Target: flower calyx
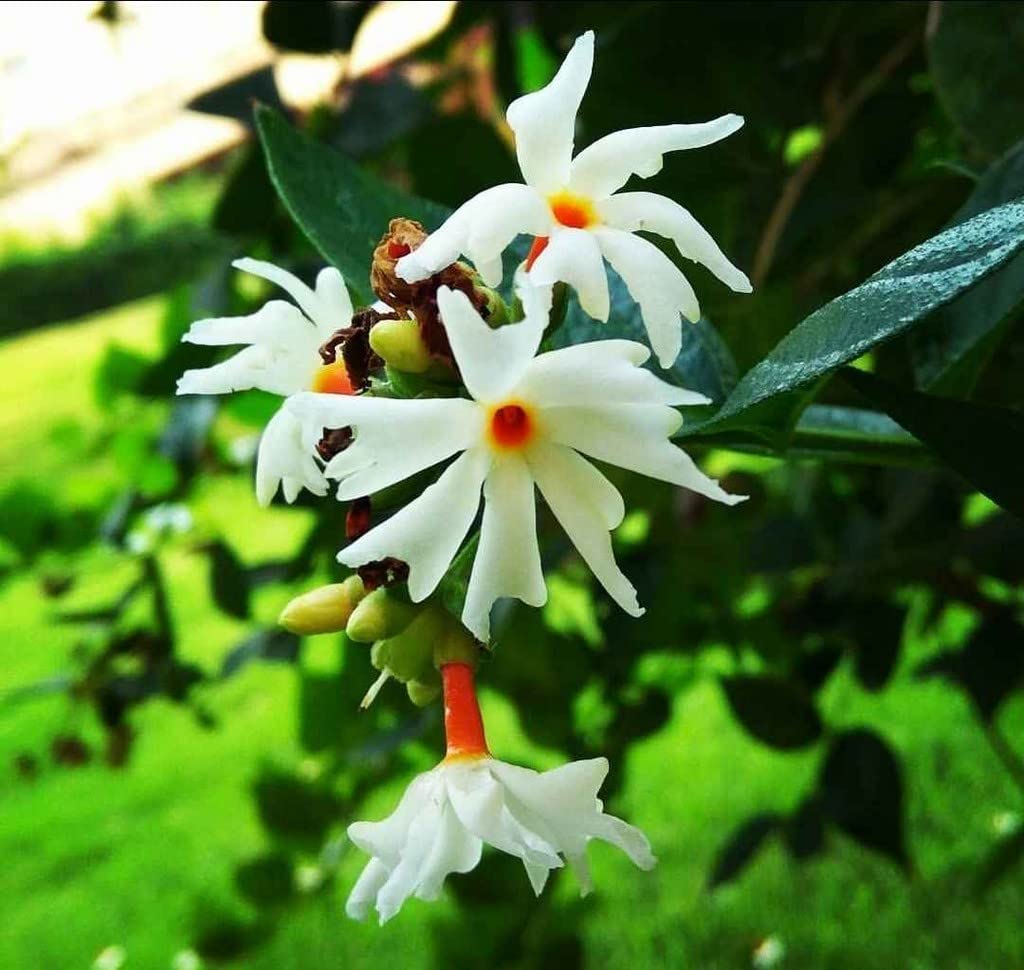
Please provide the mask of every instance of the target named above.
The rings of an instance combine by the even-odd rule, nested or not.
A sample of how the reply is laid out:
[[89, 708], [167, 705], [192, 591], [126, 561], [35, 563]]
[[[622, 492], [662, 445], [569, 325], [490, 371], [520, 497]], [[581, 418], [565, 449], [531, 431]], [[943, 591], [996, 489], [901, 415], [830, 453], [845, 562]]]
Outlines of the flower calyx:
[[422, 342], [431, 359], [443, 363], [457, 373], [457, 368], [437, 304], [437, 290], [443, 286], [465, 293], [483, 318], [493, 326], [499, 326], [510, 319], [507, 308], [499, 295], [484, 285], [476, 271], [466, 263], [454, 262], [424, 279], [409, 283], [397, 274], [397, 261], [418, 248], [428, 236], [424, 227], [414, 220], [403, 218], [391, 219], [387, 231], [374, 251], [371, 273], [371, 285], [377, 297], [393, 309], [399, 318], [411, 316], [418, 326]]

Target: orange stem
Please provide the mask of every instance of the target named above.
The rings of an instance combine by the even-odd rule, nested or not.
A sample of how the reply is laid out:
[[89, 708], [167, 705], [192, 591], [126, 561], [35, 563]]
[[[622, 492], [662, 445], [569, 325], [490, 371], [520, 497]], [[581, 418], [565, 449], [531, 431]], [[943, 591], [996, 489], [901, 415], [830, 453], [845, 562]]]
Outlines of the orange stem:
[[440, 667], [443, 689], [445, 712], [445, 728], [447, 747], [446, 758], [487, 756], [489, 752], [486, 741], [483, 722], [474, 685], [474, 669], [469, 663], [445, 663]]

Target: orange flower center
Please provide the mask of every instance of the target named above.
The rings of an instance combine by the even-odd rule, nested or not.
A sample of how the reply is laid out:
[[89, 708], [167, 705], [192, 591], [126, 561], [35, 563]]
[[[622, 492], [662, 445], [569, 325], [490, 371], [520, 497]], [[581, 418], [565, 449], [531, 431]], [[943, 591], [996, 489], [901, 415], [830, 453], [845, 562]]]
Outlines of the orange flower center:
[[328, 393], [350, 395], [355, 392], [350, 381], [343, 361], [339, 359], [333, 363], [322, 366], [315, 372], [312, 383], [312, 390], [321, 393]]
[[530, 440], [534, 431], [534, 422], [528, 410], [518, 403], [508, 403], [492, 410], [489, 425], [490, 436], [493, 444], [502, 449], [519, 449]]
[[554, 218], [561, 224], [569, 228], [584, 229], [598, 221], [597, 213], [591, 201], [587, 198], [565, 191], [549, 196], [548, 201]]

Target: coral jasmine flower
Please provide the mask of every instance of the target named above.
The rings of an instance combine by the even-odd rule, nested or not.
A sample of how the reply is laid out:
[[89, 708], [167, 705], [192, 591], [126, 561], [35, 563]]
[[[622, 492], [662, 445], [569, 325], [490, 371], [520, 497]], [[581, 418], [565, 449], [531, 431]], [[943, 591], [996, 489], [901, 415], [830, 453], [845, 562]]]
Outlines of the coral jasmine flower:
[[604, 322], [609, 315], [609, 290], [603, 259], [612, 265], [640, 306], [651, 344], [663, 368], [672, 365], [681, 349], [680, 315], [695, 323], [700, 317], [699, 303], [689, 282], [665, 254], [635, 232], [649, 231], [672, 240], [683, 256], [700, 263], [736, 292], [751, 292], [750, 281], [725, 256], [710, 235], [686, 209], [666, 197], [648, 192], [617, 193], [634, 174], [647, 179], [661, 170], [666, 152], [708, 146], [741, 128], [744, 119], [732, 113], [703, 124], [680, 124], [622, 130], [600, 139], [572, 158], [576, 115], [591, 76], [595, 38], [592, 31], [578, 38], [553, 80], [543, 89], [517, 99], [508, 109], [507, 120], [515, 135], [517, 155], [525, 184], [505, 184], [487, 189], [465, 203], [418, 248], [398, 261], [397, 274], [411, 283], [427, 277], [464, 255], [472, 259], [486, 284], [496, 286], [502, 278], [501, 253], [517, 235], [525, 233], [536, 237], [526, 265], [533, 282], [540, 285], [563, 281], [576, 289], [583, 311]]
[[702, 395], [663, 382], [641, 366], [650, 355], [644, 345], [624, 340], [597, 341], [536, 355], [548, 319], [552, 289], [529, 286], [519, 275], [519, 293], [526, 316], [522, 322], [491, 329], [463, 293], [441, 286], [436, 299], [453, 353], [470, 398], [396, 400], [364, 396], [342, 397], [310, 393], [293, 396], [286, 406], [304, 426], [353, 429], [354, 441], [326, 465], [326, 476], [339, 479], [338, 497], [344, 501], [376, 492], [459, 454], [435, 483], [404, 508], [342, 550], [337, 559], [352, 567], [394, 556], [409, 565], [408, 588], [413, 602], [423, 601], [437, 587], [477, 516], [482, 488], [484, 501], [480, 540], [469, 581], [462, 621], [483, 642], [489, 637], [489, 610], [498, 597], [516, 597], [534, 607], [547, 601], [535, 523], [534, 484], [587, 563], [615, 601], [632, 615], [642, 615], [635, 589], [615, 564], [609, 532], [622, 522], [625, 507], [618, 491], [583, 455], [691, 489], [728, 505], [743, 499], [728, 494], [669, 439], [683, 421], [673, 405], [709, 403]]
[[[309, 389], [326, 393], [347, 394], [353, 393], [343, 362], [325, 364], [318, 350], [337, 330], [349, 326], [353, 309], [341, 274], [331, 266], [320, 271], [314, 291], [288, 272], [271, 264], [251, 259], [239, 259], [233, 266], [275, 283], [293, 297], [298, 306], [274, 299], [250, 316], [208, 319], [195, 322], [182, 340], [196, 344], [219, 346], [249, 344], [246, 348], [212, 367], [187, 371], [178, 381], [177, 394], [221, 394], [255, 388], [285, 397]], [[281, 484], [287, 502], [293, 502], [303, 487], [320, 496], [326, 494], [327, 483], [305, 440], [314, 434], [319, 437], [319, 428], [303, 430], [294, 413], [281, 408], [269, 422], [261, 440], [257, 459], [256, 480], [257, 498], [261, 505], [268, 505]]]
[[577, 875], [584, 895], [593, 889], [585, 852], [588, 841], [596, 838], [620, 847], [639, 868], [651, 869], [657, 862], [642, 831], [605, 812], [597, 795], [609, 765], [605, 758], [570, 763], [542, 774], [491, 758], [487, 748], [469, 664], [453, 663], [441, 665], [448, 753], [440, 765], [413, 780], [393, 814], [379, 823], [357, 822], [348, 827], [349, 838], [372, 857], [348, 898], [346, 910], [350, 917], [362, 920], [375, 905], [381, 924], [394, 916], [409, 897], [436, 900], [448, 874], [469, 872], [480, 862], [483, 842], [521, 859], [534, 890], [539, 896], [551, 870], [563, 867], [563, 855]]

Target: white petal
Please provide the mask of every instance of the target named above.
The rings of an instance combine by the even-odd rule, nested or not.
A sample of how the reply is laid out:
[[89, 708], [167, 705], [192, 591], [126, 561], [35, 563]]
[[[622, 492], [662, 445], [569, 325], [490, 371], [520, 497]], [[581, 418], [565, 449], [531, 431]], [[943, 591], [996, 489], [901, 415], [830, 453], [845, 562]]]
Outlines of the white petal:
[[533, 305], [528, 308], [528, 315], [520, 322], [495, 328], [489, 327], [463, 292], [440, 287], [437, 293], [438, 308], [465, 386], [475, 400], [486, 403], [500, 401], [519, 380], [536, 351], [548, 322], [551, 296], [550, 288], [536, 289], [524, 294]]
[[[666, 438], [679, 427], [679, 414], [663, 406], [629, 404], [612, 406], [568, 407], [552, 407], [544, 411], [544, 425], [552, 440], [568, 446], [594, 458], [650, 477], [686, 487], [715, 500], [731, 505], [743, 501], [747, 496], [729, 495], [712, 479], [703, 474], [687, 454]], [[533, 473], [543, 494], [545, 488], [535, 468]]]
[[593, 231], [604, 255], [622, 278], [634, 300], [638, 302], [650, 341], [662, 367], [671, 367], [680, 351], [682, 342], [680, 314], [695, 323], [700, 317], [700, 308], [693, 289], [681, 272], [664, 253], [651, 243], [637, 236], [618, 230], [601, 227]]
[[484, 507], [479, 548], [475, 556], [461, 620], [476, 638], [486, 643], [490, 634], [490, 609], [499, 597], [515, 597], [531, 606], [538, 607], [546, 603], [547, 595], [538, 547], [533, 480], [522, 457], [513, 454], [496, 458], [484, 484]]
[[610, 308], [607, 274], [599, 246], [593, 234], [585, 229], [562, 228], [552, 232], [549, 243], [534, 263], [529, 273], [532, 282], [542, 285], [550, 285], [560, 281], [565, 282], [576, 290], [582, 309], [590, 316], [603, 322], [607, 321]]
[[408, 827], [429, 801], [444, 797], [444, 782], [437, 769], [417, 775], [407, 787], [397, 807], [387, 818], [377, 822], [358, 821], [348, 826], [347, 833], [351, 841], [363, 851], [382, 860], [390, 870], [397, 865], [407, 838]]
[[672, 239], [682, 255], [705, 266], [720, 280], [736, 292], [750, 293], [753, 289], [747, 276], [730, 262], [704, 227], [683, 207], [669, 198], [651, 192], [634, 192], [614, 195], [600, 202], [597, 207], [604, 222], [611, 226], [628, 232], [647, 231]]
[[665, 382], [641, 366], [650, 356], [648, 348], [636, 342], [624, 340], [599, 340], [563, 348], [539, 355], [529, 365], [517, 393], [541, 406], [569, 404], [612, 403], [658, 403], [672, 405], [697, 405], [711, 403], [705, 396]]
[[[621, 521], [621, 497], [596, 469], [570, 449], [543, 443], [531, 449], [528, 460], [537, 485], [556, 518], [598, 580], [618, 604], [630, 615], [639, 616], [645, 611], [639, 606], [635, 589], [618, 567], [614, 558], [609, 530]], [[615, 510], [617, 521], [610, 525], [611, 500], [609, 489], [619, 499]]]
[[271, 300], [253, 314], [235, 317], [211, 318], [196, 321], [182, 338], [183, 342], [211, 346], [224, 346], [246, 344], [261, 344], [287, 348], [290, 343], [297, 341], [313, 346], [314, 332], [309, 322], [295, 306], [280, 300]]
[[360, 921], [364, 920], [373, 904], [380, 889], [388, 879], [390, 870], [376, 858], [372, 858], [366, 865], [351, 892], [346, 903], [346, 913], [349, 917]]
[[480, 407], [464, 399], [430, 399], [414, 400], [377, 398], [361, 395], [319, 394], [308, 392], [291, 397], [287, 405], [307, 426], [331, 428], [352, 427], [354, 434], [353, 442], [329, 462], [325, 470], [328, 477], [339, 479], [338, 498], [347, 500], [374, 493], [436, 464], [477, 441], [481, 432], [483, 417]]
[[464, 828], [450, 804], [446, 801], [443, 806], [441, 822], [430, 855], [424, 862], [416, 892], [417, 898], [429, 901], [437, 899], [445, 879], [451, 872], [464, 873], [472, 870], [479, 863], [482, 852], [482, 841]]
[[292, 503], [304, 487], [319, 497], [327, 493], [327, 482], [309, 447], [301, 422], [286, 406], [282, 406], [269, 422], [262, 436], [257, 454], [256, 475], [256, 490], [258, 502], [265, 507], [271, 502], [280, 483], [287, 502]]
[[592, 71], [594, 51], [594, 32], [589, 30], [577, 39], [555, 76], [544, 88], [519, 98], [509, 106], [506, 118], [516, 137], [516, 148], [521, 170], [527, 183], [546, 193], [562, 188], [568, 180], [572, 155], [576, 117]]
[[706, 123], [644, 127], [618, 131], [603, 137], [586, 148], [572, 162], [569, 186], [572, 191], [598, 199], [607, 197], [623, 186], [633, 174], [646, 178], [657, 174], [663, 166], [663, 155], [668, 152], [707, 146], [727, 137], [742, 127], [744, 120], [738, 115], [730, 114]]
[[349, 326], [353, 313], [352, 302], [341, 273], [334, 267], [329, 266], [321, 269], [316, 281], [317, 316], [312, 318], [322, 342], [328, 339], [335, 331]]
[[468, 830], [491, 846], [536, 865], [548, 868], [560, 868], [563, 864], [555, 848], [538, 835], [530, 831], [517, 822], [504, 803], [504, 787], [482, 766], [476, 764], [469, 769], [457, 765], [444, 768], [449, 799], [460, 821]]
[[291, 273], [271, 263], [250, 258], [243, 258], [234, 261], [232, 265], [236, 268], [274, 283], [286, 291], [295, 301], [310, 320], [315, 321], [324, 319], [327, 315], [316, 293], [297, 277]]
[[552, 223], [552, 217], [546, 200], [531, 187], [519, 184], [504, 184], [487, 189], [469, 200], [453, 213], [439, 229], [429, 235], [419, 248], [400, 259], [396, 265], [397, 274], [408, 282], [416, 282], [434, 274], [455, 262], [462, 255], [470, 257], [479, 269], [493, 279], [496, 263], [504, 250], [518, 234], [547, 235]]
[[205, 319], [195, 322], [182, 339], [186, 342], [205, 346], [252, 345], [224, 361], [208, 368], [187, 370], [178, 383], [177, 394], [201, 393], [217, 394], [252, 388], [257, 388], [285, 396], [306, 388], [320, 362], [317, 351], [319, 341], [317, 331], [296, 307], [282, 301], [272, 301], [250, 316]]
[[441, 798], [424, 801], [418, 813], [411, 819], [399, 861], [377, 894], [377, 908], [380, 924], [385, 923], [394, 916], [409, 897], [414, 894], [421, 881], [433, 847], [439, 836], [446, 802]]
[[480, 489], [490, 465], [490, 455], [482, 450], [471, 449], [459, 457], [434, 484], [392, 517], [374, 528], [338, 553], [338, 561], [353, 567], [394, 556], [410, 565], [408, 585], [410, 598], [418, 603], [431, 594], [448, 568], [476, 516], [480, 501]]
[[614, 845], [623, 850], [638, 867], [644, 870], [652, 870], [658, 861], [651, 851], [650, 843], [640, 829], [625, 822], [617, 817], [601, 813], [593, 822], [589, 833], [593, 837]]
[[513, 796], [560, 831], [559, 840], [577, 827], [581, 818], [596, 811], [597, 794], [607, 775], [609, 768], [607, 758], [598, 758], [575, 761], [541, 773], [495, 760], [491, 767], [492, 773], [499, 778]]

